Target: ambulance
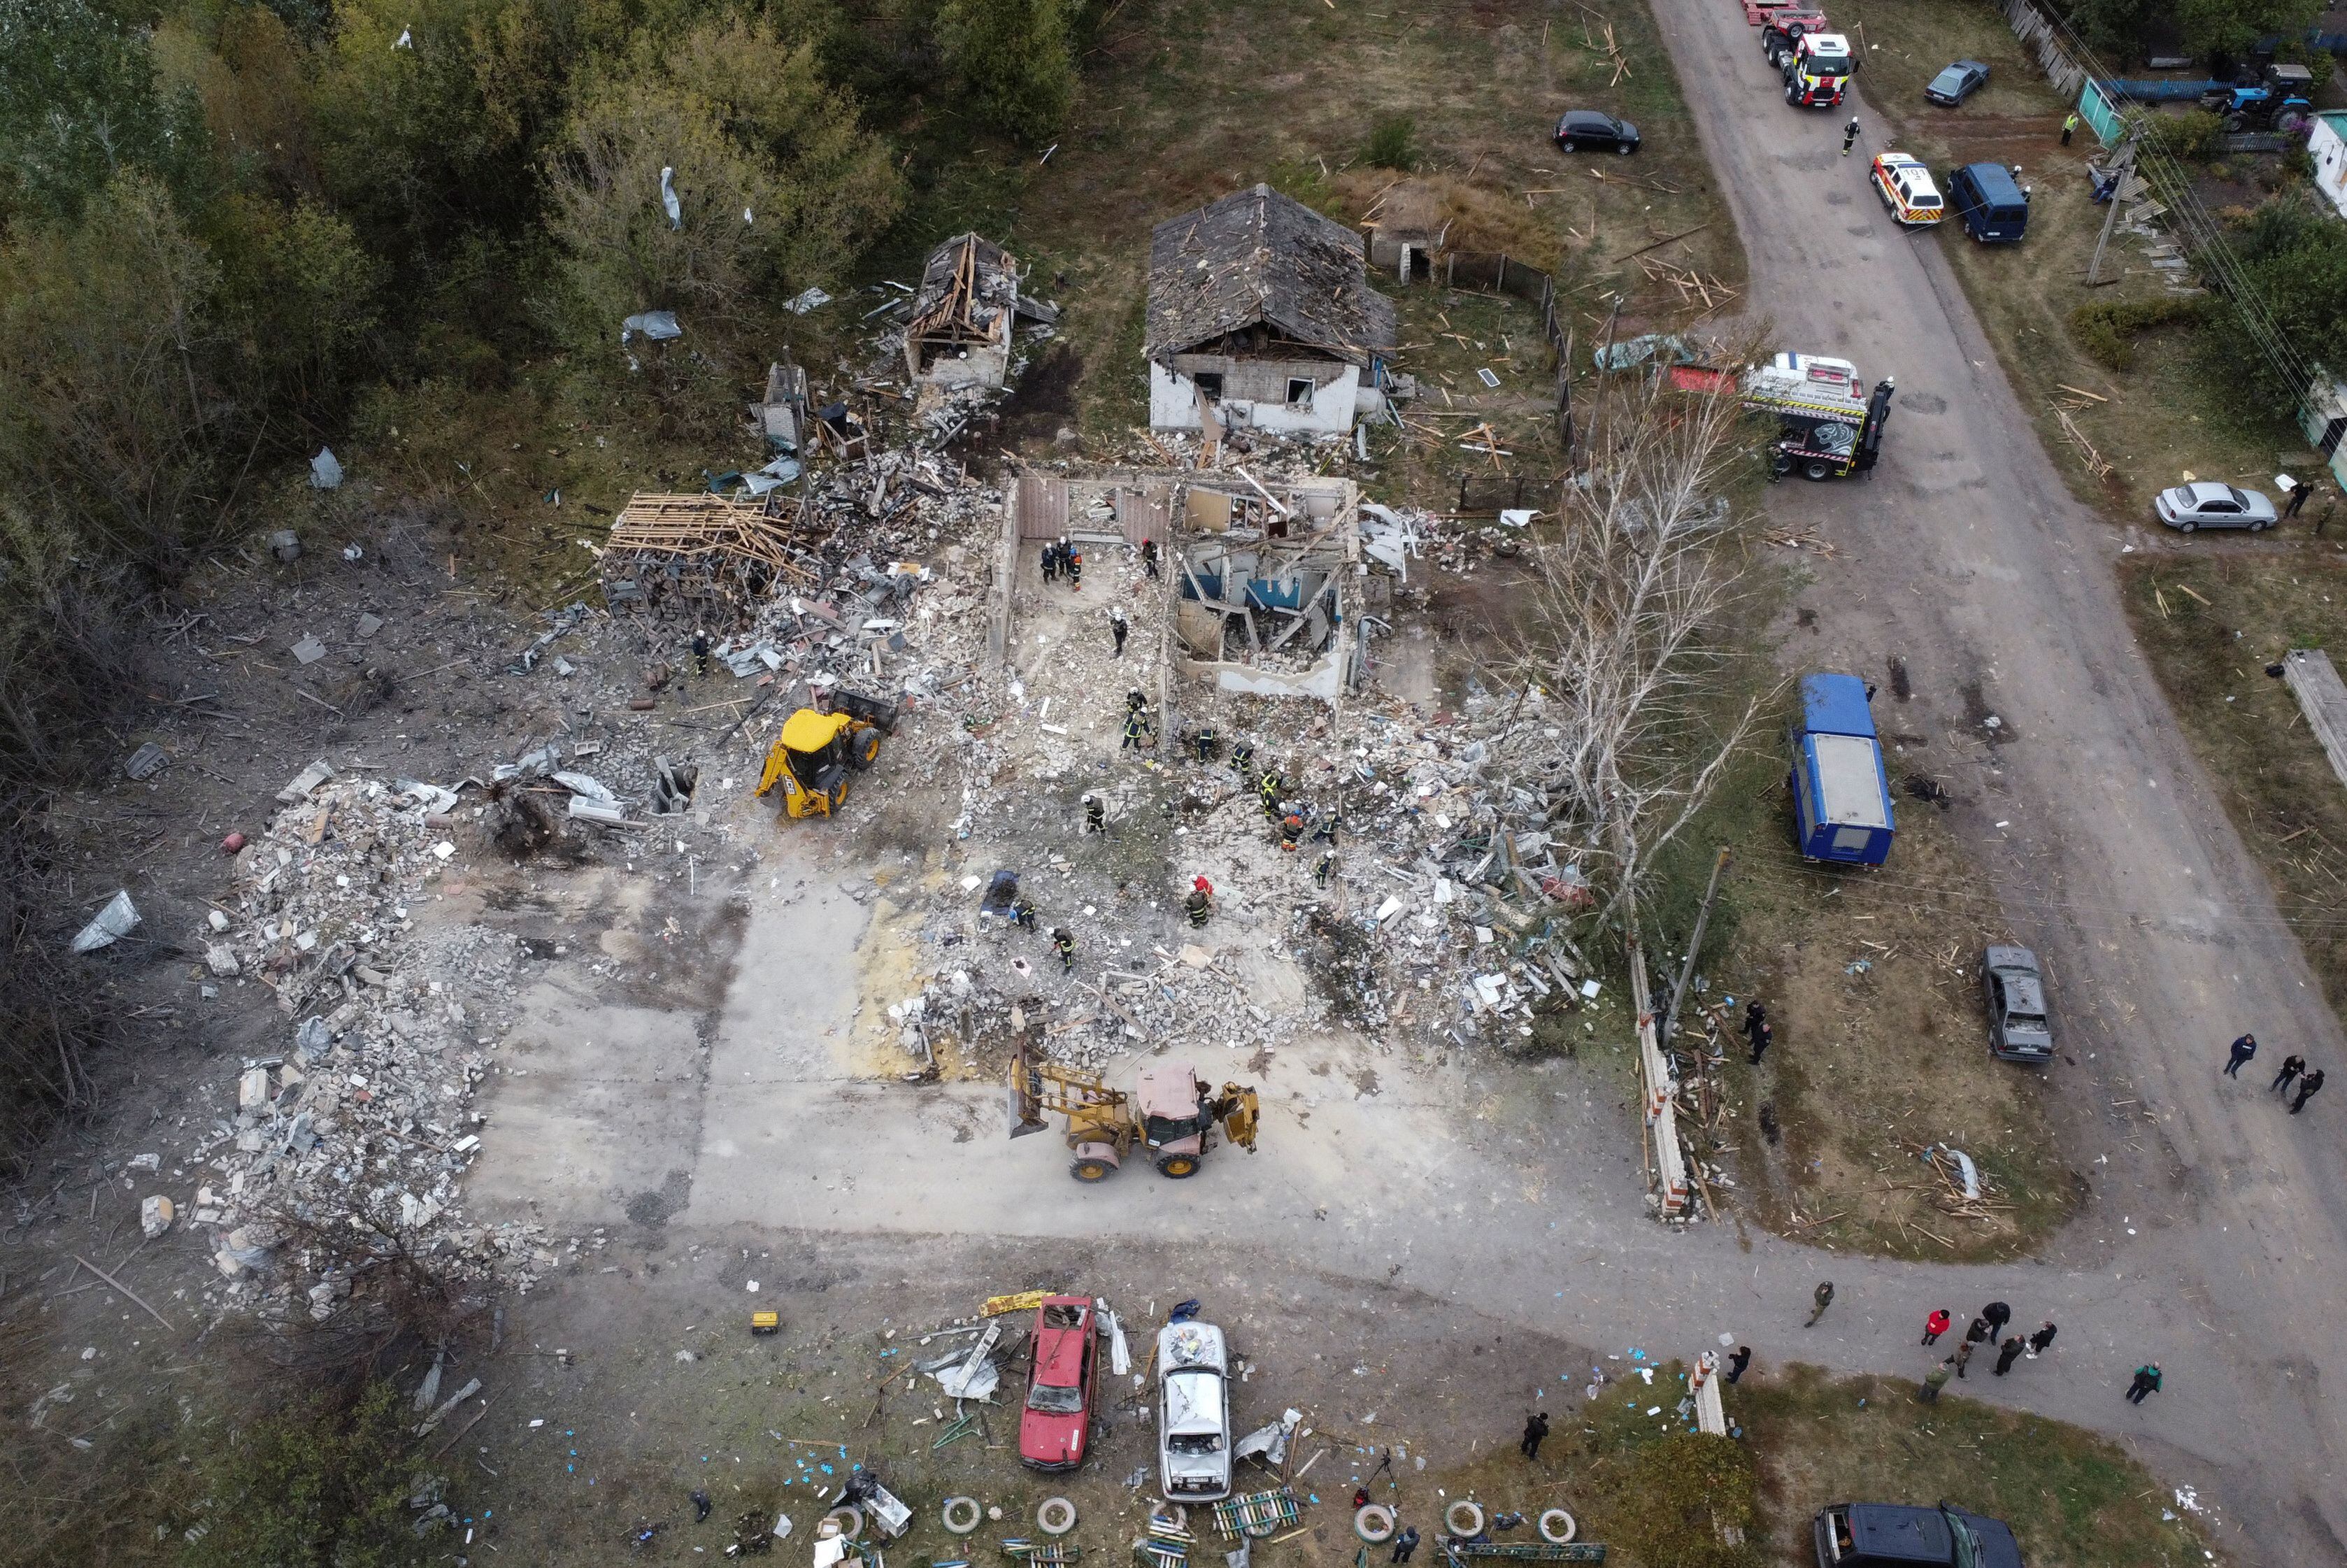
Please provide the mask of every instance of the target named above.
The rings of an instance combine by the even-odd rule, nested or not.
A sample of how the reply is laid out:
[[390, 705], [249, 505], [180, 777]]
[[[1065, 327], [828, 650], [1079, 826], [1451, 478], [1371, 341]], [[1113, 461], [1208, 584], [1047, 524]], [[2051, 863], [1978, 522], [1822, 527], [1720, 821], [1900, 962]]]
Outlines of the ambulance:
[[1881, 153], [1871, 159], [1870, 180], [1897, 222], [1908, 227], [1922, 227], [1938, 224], [1944, 216], [1944, 201], [1926, 166], [1921, 160], [1902, 153], [1893, 151]]

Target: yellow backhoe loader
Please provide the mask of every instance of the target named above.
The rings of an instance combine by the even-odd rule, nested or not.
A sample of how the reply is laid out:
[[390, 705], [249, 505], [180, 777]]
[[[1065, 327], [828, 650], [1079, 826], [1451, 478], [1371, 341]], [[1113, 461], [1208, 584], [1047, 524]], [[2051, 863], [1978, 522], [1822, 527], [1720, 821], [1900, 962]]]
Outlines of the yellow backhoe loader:
[[832, 815], [847, 797], [851, 774], [869, 769], [878, 760], [883, 734], [892, 733], [897, 710], [891, 704], [842, 689], [826, 693], [824, 708], [801, 708], [786, 719], [765, 763], [756, 794], [764, 798], [778, 783], [783, 786], [786, 814], [794, 818]]
[[1023, 1046], [1014, 1057], [1010, 1071], [1012, 1139], [1044, 1130], [1046, 1112], [1067, 1116], [1066, 1141], [1073, 1154], [1070, 1172], [1079, 1182], [1098, 1183], [1118, 1169], [1137, 1141], [1162, 1175], [1178, 1179], [1195, 1174], [1213, 1143], [1217, 1123], [1232, 1143], [1254, 1153], [1260, 1115], [1257, 1090], [1225, 1081], [1218, 1097], [1187, 1062], [1152, 1066], [1138, 1073], [1134, 1095], [1108, 1087], [1099, 1076], [1028, 1056]]

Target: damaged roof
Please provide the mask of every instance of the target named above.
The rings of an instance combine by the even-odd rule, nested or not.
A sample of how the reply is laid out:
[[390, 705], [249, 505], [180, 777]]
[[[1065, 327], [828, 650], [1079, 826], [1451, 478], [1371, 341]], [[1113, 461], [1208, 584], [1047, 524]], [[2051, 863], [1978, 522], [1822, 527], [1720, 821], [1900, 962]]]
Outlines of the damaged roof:
[[983, 334], [1004, 308], [1045, 323], [1055, 323], [1059, 314], [1057, 308], [1020, 295], [1018, 265], [1001, 247], [971, 231], [941, 242], [928, 256], [920, 287], [912, 302], [910, 333], [916, 336]]
[[1152, 239], [1145, 352], [1157, 360], [1263, 323], [1287, 337], [1359, 364], [1374, 352], [1392, 351], [1397, 342], [1394, 303], [1367, 282], [1363, 241], [1353, 231], [1261, 183], [1156, 226]]

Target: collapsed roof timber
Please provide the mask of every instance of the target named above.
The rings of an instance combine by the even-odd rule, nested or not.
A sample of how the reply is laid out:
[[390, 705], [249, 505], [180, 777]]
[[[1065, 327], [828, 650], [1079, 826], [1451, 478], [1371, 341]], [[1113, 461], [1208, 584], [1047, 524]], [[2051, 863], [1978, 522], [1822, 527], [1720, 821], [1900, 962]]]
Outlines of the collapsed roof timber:
[[601, 556], [601, 582], [610, 608], [682, 616], [722, 626], [747, 616], [782, 581], [812, 586], [816, 576], [803, 560], [830, 532], [811, 510], [774, 490], [754, 500], [706, 494], [637, 494], [616, 518]]

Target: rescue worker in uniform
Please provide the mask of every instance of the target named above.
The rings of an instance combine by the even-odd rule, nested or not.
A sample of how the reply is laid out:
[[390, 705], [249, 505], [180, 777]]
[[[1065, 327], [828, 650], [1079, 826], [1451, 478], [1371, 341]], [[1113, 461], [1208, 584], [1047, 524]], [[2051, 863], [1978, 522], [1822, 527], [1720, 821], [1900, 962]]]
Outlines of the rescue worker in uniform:
[[1333, 809], [1315, 827], [1312, 836], [1314, 842], [1327, 844], [1332, 850], [1337, 845], [1338, 833], [1342, 825], [1341, 808]]
[[1122, 742], [1120, 749], [1142, 750], [1144, 746], [1144, 738], [1153, 735], [1153, 727], [1145, 713], [1138, 706], [1129, 708], [1124, 723]]
[[1284, 780], [1276, 771], [1266, 769], [1258, 780], [1257, 788], [1259, 798], [1266, 815], [1276, 821], [1280, 815], [1280, 802]]
[[1316, 885], [1323, 889], [1327, 886], [1333, 871], [1335, 856], [1332, 850], [1321, 855], [1315, 867], [1314, 875]]
[[1190, 925], [1194, 927], [1204, 927], [1213, 908], [1211, 883], [1202, 875], [1194, 877], [1193, 889], [1185, 899], [1185, 909]]
[[1022, 895], [1014, 897], [1010, 908], [1010, 916], [1014, 924], [1030, 932], [1037, 930], [1036, 911], [1031, 902]]
[[1204, 765], [1212, 762], [1218, 741], [1216, 731], [1210, 723], [1200, 727], [1194, 738], [1197, 761]]
[[1075, 945], [1073, 936], [1064, 927], [1055, 927], [1052, 936], [1053, 946], [1063, 965], [1063, 973], [1071, 972]]
[[1278, 832], [1279, 846], [1283, 851], [1292, 853], [1296, 850], [1304, 830], [1304, 821], [1299, 814], [1290, 811], [1278, 818]]
[[1061, 546], [1061, 560], [1071, 589], [1081, 591], [1081, 555], [1063, 539]]
[[1088, 834], [1104, 833], [1104, 808], [1102, 804], [1094, 794], [1088, 793], [1081, 797], [1085, 815], [1084, 832]]
[[1235, 743], [1233, 756], [1235, 768], [1243, 779], [1253, 765], [1254, 750], [1250, 743], [1242, 740]]
[[705, 630], [696, 629], [691, 644], [695, 676], [705, 677], [708, 672], [708, 661], [711, 646]]
[[1159, 579], [1160, 574], [1158, 550], [1153, 538], [1144, 538], [1141, 547], [1141, 559], [1147, 578], [1152, 580]]

